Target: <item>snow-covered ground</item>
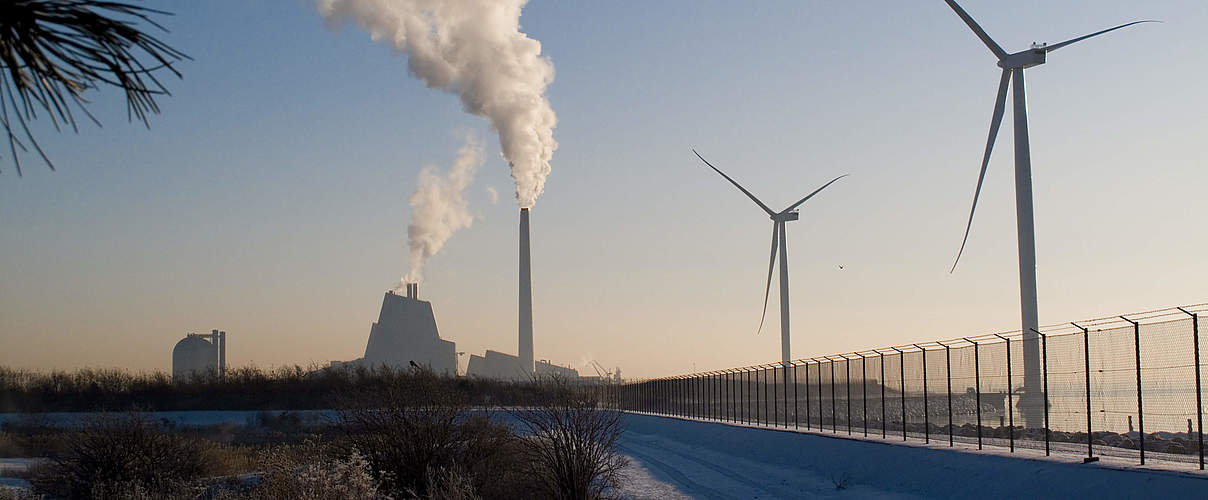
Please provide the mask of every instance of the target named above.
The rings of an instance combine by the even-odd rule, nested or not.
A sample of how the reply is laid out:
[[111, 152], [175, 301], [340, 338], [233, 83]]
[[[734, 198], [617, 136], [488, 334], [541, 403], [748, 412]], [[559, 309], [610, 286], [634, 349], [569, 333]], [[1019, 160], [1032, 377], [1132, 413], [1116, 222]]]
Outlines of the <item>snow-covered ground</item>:
[[[629, 414], [624, 417], [625, 432], [620, 449], [636, 463], [632, 479], [636, 491], [622, 490], [630, 498], [674, 498], [678, 495], [706, 499], [752, 499], [830, 497], [875, 498], [1199, 498], [1208, 496], [1208, 476], [1176, 471], [1143, 469], [1114, 462], [1083, 464], [1079, 455], [1056, 455], [1045, 460], [1042, 454], [1009, 454], [993, 451], [976, 453], [943, 445], [899, 444], [724, 424]], [[639, 491], [653, 491], [648, 497]]]

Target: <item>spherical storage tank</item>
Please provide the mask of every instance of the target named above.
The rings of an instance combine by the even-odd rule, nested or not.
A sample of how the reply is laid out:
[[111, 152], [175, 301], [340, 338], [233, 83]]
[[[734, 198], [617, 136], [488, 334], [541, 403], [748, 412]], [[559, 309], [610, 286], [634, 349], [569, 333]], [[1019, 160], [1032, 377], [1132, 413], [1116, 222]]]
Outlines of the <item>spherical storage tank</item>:
[[217, 346], [200, 336], [189, 335], [175, 345], [172, 355], [172, 372], [174, 378], [186, 378], [193, 375], [201, 375], [211, 373], [218, 373], [219, 367], [219, 358]]

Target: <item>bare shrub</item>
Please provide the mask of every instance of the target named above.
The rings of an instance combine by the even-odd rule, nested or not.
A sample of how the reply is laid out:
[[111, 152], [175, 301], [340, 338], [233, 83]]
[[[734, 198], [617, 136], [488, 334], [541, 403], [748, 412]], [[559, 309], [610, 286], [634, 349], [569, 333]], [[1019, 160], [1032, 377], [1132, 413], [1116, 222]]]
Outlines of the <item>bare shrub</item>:
[[438, 475], [456, 469], [468, 474], [477, 491], [502, 474], [496, 465], [513, 436], [509, 429], [490, 422], [485, 415], [472, 415], [464, 392], [457, 389], [455, 380], [437, 375], [430, 370], [412, 370], [406, 384], [375, 387], [360, 393], [340, 414], [348, 442], [363, 453], [383, 490], [398, 495], [409, 495], [425, 498], [431, 494], [430, 470]]
[[0, 500], [39, 500], [40, 496], [35, 494], [27, 488], [23, 488], [0, 486]]
[[837, 476], [833, 475], [830, 478], [836, 490], [842, 490], [846, 489], [849, 485], [850, 481], [850, 476], [847, 472], [843, 472]]
[[585, 500], [601, 498], [618, 485], [621, 470], [627, 465], [627, 460], [616, 452], [616, 444], [621, 434], [620, 413], [603, 405], [605, 388], [598, 386], [583, 386], [561, 377], [550, 377], [536, 382], [540, 387], [532, 404], [511, 411], [527, 435], [520, 441], [525, 457], [526, 471], [535, 482], [540, 496], [552, 499]]
[[[454, 466], [440, 469], [429, 469], [425, 478], [428, 485], [428, 491], [425, 500], [477, 500], [481, 498], [476, 491], [473, 479], [462, 468]], [[415, 497], [420, 498], [418, 494], [412, 493]]]
[[107, 415], [97, 417], [69, 435], [65, 452], [39, 471], [31, 480], [38, 492], [74, 498], [164, 498], [169, 492], [180, 492], [183, 484], [196, 480], [206, 472], [207, 464], [204, 458], [208, 447], [206, 443], [190, 437], [167, 433], [135, 414], [121, 416]]
[[281, 447], [267, 451], [262, 457], [263, 472], [259, 484], [235, 498], [317, 500], [370, 499], [379, 497], [377, 485], [370, 473], [370, 467], [364, 456], [354, 449], [343, 455], [327, 447], [310, 443], [297, 447]]

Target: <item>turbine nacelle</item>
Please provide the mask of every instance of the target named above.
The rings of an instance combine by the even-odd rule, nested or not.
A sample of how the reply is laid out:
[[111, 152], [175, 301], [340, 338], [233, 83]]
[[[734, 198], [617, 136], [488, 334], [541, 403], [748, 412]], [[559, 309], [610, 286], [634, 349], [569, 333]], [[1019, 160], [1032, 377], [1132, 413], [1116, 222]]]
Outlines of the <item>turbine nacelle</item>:
[[799, 220], [799, 212], [795, 210], [794, 211], [779, 213], [774, 215], [770, 217], [772, 221], [780, 222], [784, 222], [795, 221]]
[[1046, 60], [1047, 49], [1043, 47], [1034, 47], [1030, 49], [1011, 54], [998, 61], [997, 65], [1001, 68], [1006, 69], [1024, 69], [1044, 64]]

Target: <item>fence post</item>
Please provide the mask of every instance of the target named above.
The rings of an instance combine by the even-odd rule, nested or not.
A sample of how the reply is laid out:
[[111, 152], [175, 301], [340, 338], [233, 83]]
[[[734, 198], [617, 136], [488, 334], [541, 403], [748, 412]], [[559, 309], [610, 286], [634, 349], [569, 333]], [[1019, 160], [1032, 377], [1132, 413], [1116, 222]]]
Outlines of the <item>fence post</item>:
[[922, 357], [923, 389], [924, 413], [924, 423], [925, 443], [929, 443], [929, 409], [927, 389], [928, 383], [926, 359], [926, 350], [914, 343], [915, 347], [920, 349]]
[[811, 420], [812, 415], [810, 405], [810, 388], [809, 381], [810, 367], [809, 362], [807, 359], [804, 364], [805, 372], [805, 379], [804, 383], [805, 389], [806, 422], [807, 431], [812, 429]]
[[729, 371], [730, 389], [731, 393], [730, 404], [730, 421], [735, 424], [738, 420], [737, 403], [738, 405], [738, 385], [737, 372], [732, 369]]
[[800, 426], [799, 413], [799, 409], [798, 388], [799, 382], [797, 376], [797, 365], [794, 361], [792, 365], [793, 379], [793, 390], [794, 412], [794, 428], [798, 430]]
[[848, 359], [847, 355], [843, 355], [845, 366], [845, 373], [846, 375], [845, 382], [847, 389], [847, 397], [846, 401], [848, 434], [852, 434], [851, 411], [850, 405], [852, 400], [851, 397], [850, 366], [850, 359]]
[[1190, 312], [1179, 306], [1179, 310], [1191, 316], [1193, 329], [1194, 357], [1194, 361], [1196, 384], [1197, 422], [1197, 437], [1199, 456], [1199, 469], [1205, 470], [1203, 431], [1203, 421], [1202, 402], [1199, 341], [1198, 318], [1198, 314]]
[[731, 369], [726, 371], [725, 375], [726, 379], [727, 401], [726, 405], [727, 421], [732, 423], [735, 422], [736, 413], [734, 407], [736, 400], [734, 374], [733, 370]]
[[1139, 449], [1140, 451], [1140, 464], [1145, 465], [1145, 437], [1143, 419], [1143, 409], [1142, 386], [1140, 358], [1139, 333], [1139, 322], [1132, 321], [1122, 315], [1120, 317], [1134, 326], [1134, 347], [1137, 394], [1138, 418]]
[[720, 421], [722, 420], [722, 414], [725, 410], [726, 404], [724, 400], [725, 394], [724, 386], [721, 385], [721, 372], [713, 372], [713, 388], [716, 392], [713, 402], [713, 419]]
[[711, 372], [705, 372], [700, 375], [699, 380], [699, 386], [698, 390], [700, 398], [700, 418], [703, 420], [710, 420], [712, 416], [712, 377]]
[[725, 420], [725, 411], [726, 399], [725, 386], [724, 371], [718, 371], [714, 374], [717, 392], [716, 403], [716, 420], [720, 422]]
[[699, 418], [699, 383], [698, 385], [699, 375], [694, 373], [689, 377], [689, 390], [690, 396], [689, 411], [692, 418]]
[[674, 377], [668, 380], [669, 396], [669, 412], [671, 416], [679, 417], [679, 413], [678, 394], [679, 390], [678, 377]]
[[954, 440], [953, 435], [954, 431], [953, 420], [952, 399], [951, 380], [950, 345], [943, 344], [945, 349], [946, 375], [946, 380], [948, 424], [950, 447], [954, 446]]
[[832, 420], [832, 432], [837, 434], [837, 407], [835, 395], [836, 395], [835, 389], [834, 362], [828, 355], [826, 359], [827, 359], [831, 374], [830, 378], [831, 386], [831, 398]]
[[1049, 400], [1047, 370], [1047, 336], [1035, 329], [1030, 329], [1040, 336], [1042, 341], [1042, 371], [1043, 383], [1042, 388], [1044, 395], [1044, 415], [1045, 437], [1045, 452], [1046, 456], [1050, 456], [1050, 447], [1051, 431], [1049, 417]]
[[998, 334], [994, 335], [1006, 341], [1007, 384], [1008, 384], [1006, 411], [1008, 412], [1009, 440], [1010, 452], [1014, 453], [1014, 448], [1013, 401], [1012, 371], [1011, 360], [1010, 338]]
[[753, 368], [753, 388], [755, 397], [754, 406], [754, 423], [758, 425], [761, 421], [760, 417], [762, 406], [760, 396], [761, 391], [759, 386], [759, 382], [762, 375], [762, 371], [761, 368]]
[[881, 404], [882, 422], [882, 437], [883, 439], [887, 438], [887, 422], [885, 398], [885, 357], [884, 353], [877, 350], [881, 360], [880, 367], [881, 373], [880, 382], [881, 396], [880, 400]]
[[896, 348], [890, 348], [898, 353], [899, 357], [900, 379], [900, 390], [902, 429], [903, 442], [907, 439], [906, 416], [906, 394], [904, 386], [904, 371], [905, 359], [904, 352]]
[[681, 378], [677, 376], [673, 381], [674, 397], [674, 414], [678, 417], [683, 417], [683, 403]]
[[974, 345], [975, 369], [975, 398], [977, 425], [976, 424], [977, 434], [978, 449], [982, 450], [982, 411], [980, 403], [980, 375], [979, 352], [979, 344], [967, 338], [962, 339]]
[[769, 405], [769, 395], [768, 374], [766, 364], [762, 369], [764, 400], [764, 417], [763, 424], [766, 426], [769, 422], [769, 413], [768, 409]]
[[783, 385], [782, 391], [783, 395], [783, 402], [782, 406], [784, 410], [784, 414], [783, 418], [784, 428], [789, 428], [788, 395], [789, 390], [788, 386], [789, 376], [789, 362], [782, 362], [781, 365]]
[[722, 382], [720, 378], [720, 372], [714, 371], [710, 373], [710, 380], [711, 382], [710, 389], [712, 393], [712, 419], [716, 421], [722, 421], [723, 395], [721, 388]]
[[818, 368], [818, 397], [819, 419], [819, 431], [824, 431], [824, 415], [823, 411], [824, 407], [822, 403], [823, 388], [821, 379], [822, 369], [821, 361], [817, 360]]
[[867, 405], [867, 374], [866, 359], [864, 355], [857, 353], [861, 358], [862, 363], [862, 412], [863, 430], [864, 438], [868, 436]]
[[1098, 458], [1093, 455], [1093, 438], [1091, 392], [1089, 358], [1089, 329], [1074, 323], [1070, 323], [1075, 327], [1082, 330], [1084, 337], [1084, 369], [1086, 398], [1087, 428], [1087, 436], [1088, 456], [1084, 459], [1084, 463], [1098, 461]]
[[[772, 370], [772, 384], [773, 420], [774, 426], [783, 423], [785, 428], [787, 428], [787, 386], [782, 381], [788, 382], [785, 377], [778, 377], [775, 372], [778, 368], [773, 366]], [[783, 373], [782, 374], [786, 373], [784, 361], [782, 361], [779, 366]], [[781, 418], [780, 409], [784, 409], [784, 419]], [[780, 397], [783, 394], [786, 396], [782, 401]]]
[[758, 393], [755, 389], [755, 369], [751, 367], [747, 372], [746, 380], [747, 384], [747, 424], [753, 424], [758, 416], [755, 410], [758, 404]]

